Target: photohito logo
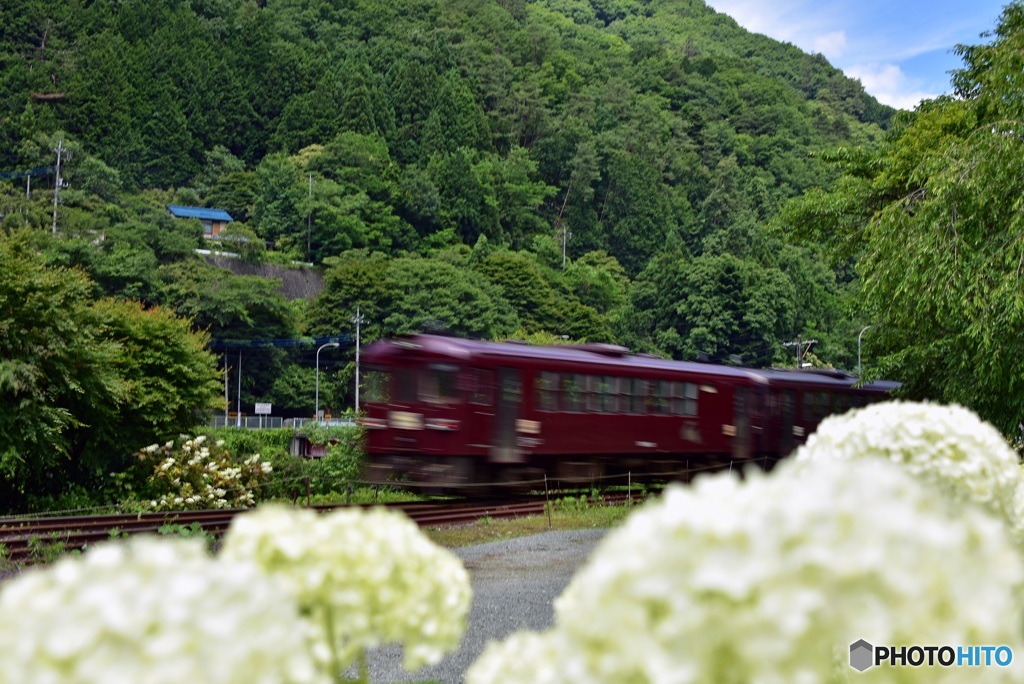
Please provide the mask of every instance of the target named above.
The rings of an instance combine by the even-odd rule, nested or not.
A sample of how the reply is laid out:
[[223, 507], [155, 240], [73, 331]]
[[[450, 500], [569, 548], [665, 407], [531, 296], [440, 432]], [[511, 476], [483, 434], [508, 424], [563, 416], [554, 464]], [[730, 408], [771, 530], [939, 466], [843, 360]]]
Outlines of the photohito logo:
[[850, 644], [849, 662], [851, 667], [859, 672], [863, 672], [874, 666], [905, 667], [935, 666], [948, 667], [1006, 667], [1013, 661], [1013, 654], [1009, 646], [874, 646], [862, 638]]

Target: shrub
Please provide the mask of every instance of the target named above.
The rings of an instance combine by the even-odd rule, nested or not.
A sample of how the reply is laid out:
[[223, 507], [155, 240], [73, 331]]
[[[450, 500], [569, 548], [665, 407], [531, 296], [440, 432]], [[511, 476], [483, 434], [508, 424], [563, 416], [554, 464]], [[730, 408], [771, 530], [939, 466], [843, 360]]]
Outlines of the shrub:
[[210, 448], [204, 435], [193, 438], [183, 437], [177, 445], [171, 441], [162, 446], [154, 444], [135, 454], [140, 460], [154, 465], [148, 483], [154, 493], [149, 505], [152, 510], [197, 510], [209, 508], [235, 508], [253, 506], [261, 496], [260, 486], [272, 470], [272, 466], [260, 458], [259, 454], [250, 455], [237, 463], [219, 440]]

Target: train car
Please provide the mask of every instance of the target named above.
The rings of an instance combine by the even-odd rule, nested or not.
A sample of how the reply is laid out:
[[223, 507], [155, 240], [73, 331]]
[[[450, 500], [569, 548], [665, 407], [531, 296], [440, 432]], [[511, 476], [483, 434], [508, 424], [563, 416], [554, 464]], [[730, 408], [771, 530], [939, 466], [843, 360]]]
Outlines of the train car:
[[[883, 388], [855, 388], [853, 379], [672, 361], [630, 353], [627, 349], [603, 343], [546, 347], [468, 340], [429, 334], [374, 342], [363, 356], [366, 370], [364, 410], [370, 478], [376, 481], [399, 479], [454, 487], [485, 483], [536, 482], [545, 477], [572, 482], [596, 481], [605, 476], [628, 472], [638, 477], [696, 471], [718, 465], [759, 460], [765, 465], [785, 454], [820, 421], [818, 405], [840, 408], [844, 403], [832, 395], [851, 396], [850, 405], [886, 397]], [[804, 420], [803, 406], [814, 406], [813, 420]]]
[[769, 369], [758, 371], [768, 379], [770, 388], [765, 407], [767, 433], [765, 439], [768, 449], [783, 457], [804, 442], [826, 416], [844, 413], [853, 408], [863, 407], [872, 402], [889, 399], [900, 384], [892, 381], [877, 381], [860, 386], [856, 376], [839, 371], [822, 369], [794, 370], [783, 369]]

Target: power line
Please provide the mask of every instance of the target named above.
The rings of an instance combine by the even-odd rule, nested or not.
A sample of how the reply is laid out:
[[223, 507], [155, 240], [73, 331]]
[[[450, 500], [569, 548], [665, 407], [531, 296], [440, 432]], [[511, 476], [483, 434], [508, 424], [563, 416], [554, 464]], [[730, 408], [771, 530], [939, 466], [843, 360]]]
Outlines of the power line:
[[52, 174], [54, 171], [54, 166], [41, 166], [30, 169], [16, 171], [0, 172], [0, 180], [13, 179], [17, 179], [34, 176], [43, 176]]
[[342, 346], [354, 346], [355, 342], [350, 334], [316, 337], [282, 338], [257, 338], [245, 340], [241, 339], [211, 339], [208, 347], [212, 349], [245, 348], [278, 347], [295, 347], [318, 346], [325, 343], [335, 342]]

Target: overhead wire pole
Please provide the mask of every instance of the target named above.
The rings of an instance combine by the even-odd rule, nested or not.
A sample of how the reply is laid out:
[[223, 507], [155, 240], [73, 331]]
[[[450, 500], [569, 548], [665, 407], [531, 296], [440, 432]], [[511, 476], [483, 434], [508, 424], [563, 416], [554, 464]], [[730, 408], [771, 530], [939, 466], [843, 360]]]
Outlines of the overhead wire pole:
[[224, 356], [224, 360], [225, 378], [224, 382], [225, 404], [225, 427], [227, 427], [229, 419], [230, 400], [229, 399], [229, 376], [228, 355], [226, 350]]
[[239, 347], [238, 375], [237, 380], [238, 385], [237, 390], [236, 419], [236, 427], [241, 427], [241, 410], [240, 405], [241, 387], [242, 355], [242, 351]]
[[364, 320], [360, 313], [360, 308], [357, 304], [357, 315], [350, 320], [356, 324], [356, 348], [355, 371], [355, 412], [358, 416], [359, 408], [360, 367], [360, 325]]
[[803, 363], [804, 345], [806, 345], [809, 351], [810, 346], [818, 342], [816, 339], [808, 340], [804, 341], [800, 335], [797, 340], [798, 341], [784, 342], [783, 345], [787, 347], [796, 347], [797, 367], [799, 369], [804, 367]]
[[59, 191], [62, 185], [62, 180], [60, 174], [61, 163], [64, 151], [62, 144], [62, 136], [58, 142], [58, 146], [56, 150], [56, 165], [54, 191], [52, 230], [53, 235], [57, 232], [57, 216], [59, 200]]
[[311, 202], [312, 188], [312, 174], [309, 174], [309, 188], [308, 195], [310, 206], [307, 213], [307, 242], [306, 259], [308, 263], [310, 260], [310, 252], [311, 230], [311, 224], [312, 206]]

